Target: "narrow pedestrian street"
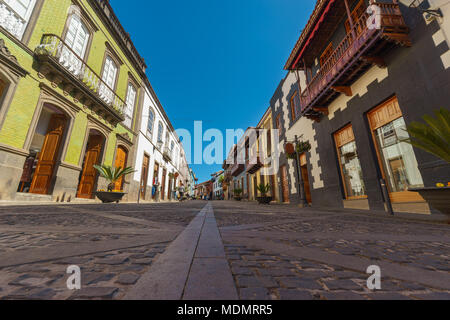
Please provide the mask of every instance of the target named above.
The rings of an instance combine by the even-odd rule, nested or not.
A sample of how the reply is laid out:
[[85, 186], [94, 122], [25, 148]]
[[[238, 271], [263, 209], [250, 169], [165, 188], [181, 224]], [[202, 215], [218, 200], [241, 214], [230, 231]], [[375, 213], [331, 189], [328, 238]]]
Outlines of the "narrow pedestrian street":
[[[405, 299], [424, 300], [450, 299], [450, 245], [449, 226], [443, 222], [424, 218], [420, 220], [413, 217], [393, 217], [366, 212], [323, 211], [286, 205], [263, 206], [248, 202], [214, 201], [190, 201], [183, 203], [100, 205], [67, 205], [0, 207], [0, 299], [88, 299], [231, 300], [240, 299], [305, 300], [380, 299], [401, 300]], [[81, 267], [82, 290], [68, 290], [66, 283], [69, 276], [66, 271], [72, 264]], [[368, 290], [366, 269], [373, 264], [381, 268], [381, 290]]]

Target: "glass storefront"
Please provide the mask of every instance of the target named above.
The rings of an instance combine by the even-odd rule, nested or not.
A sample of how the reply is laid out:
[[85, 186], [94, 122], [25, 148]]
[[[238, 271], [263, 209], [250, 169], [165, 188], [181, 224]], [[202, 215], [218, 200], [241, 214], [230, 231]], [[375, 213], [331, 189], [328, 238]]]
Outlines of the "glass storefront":
[[406, 128], [406, 124], [403, 118], [403, 116], [376, 129], [374, 133], [379, 153], [389, 187], [391, 192], [399, 192], [406, 191], [410, 188], [419, 188], [424, 186], [423, 180], [419, 170], [418, 165], [413, 148], [410, 144], [402, 141], [409, 138]]
[[360, 161], [358, 156], [354, 133], [351, 124], [334, 134], [337, 149], [340, 168], [346, 199], [364, 198], [367, 197]]
[[338, 148], [343, 178], [345, 185], [348, 198], [363, 197], [367, 195], [363, 179], [363, 176], [359, 158], [357, 152], [356, 143], [357, 142], [353, 141]]

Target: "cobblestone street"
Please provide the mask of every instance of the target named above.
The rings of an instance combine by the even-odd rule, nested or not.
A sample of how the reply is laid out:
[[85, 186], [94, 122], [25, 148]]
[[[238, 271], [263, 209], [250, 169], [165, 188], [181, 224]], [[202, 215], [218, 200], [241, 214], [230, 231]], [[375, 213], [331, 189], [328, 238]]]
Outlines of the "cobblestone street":
[[[0, 299], [213, 299], [334, 300], [357, 299], [422, 300], [437, 299], [450, 300], [450, 245], [449, 226], [443, 223], [424, 220], [416, 220], [354, 212], [329, 212], [278, 205], [264, 206], [243, 202], [214, 202], [193, 201], [185, 203], [176, 203], [137, 205], [86, 205], [11, 207], [0, 207]], [[71, 265], [80, 265], [82, 273], [82, 290], [68, 291], [66, 268]], [[371, 265], [380, 266], [382, 273], [382, 290], [370, 291], [367, 287], [367, 268]]]

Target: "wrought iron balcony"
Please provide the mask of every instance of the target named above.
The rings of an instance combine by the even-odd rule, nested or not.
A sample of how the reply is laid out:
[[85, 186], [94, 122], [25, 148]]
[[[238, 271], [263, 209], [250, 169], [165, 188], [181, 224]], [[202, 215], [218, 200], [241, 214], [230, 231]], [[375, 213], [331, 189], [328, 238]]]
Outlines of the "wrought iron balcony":
[[172, 151], [168, 148], [166, 148], [168, 147], [164, 148], [163, 155], [164, 160], [166, 160], [168, 162], [172, 161]]
[[108, 120], [115, 123], [121, 122], [125, 120], [124, 115], [125, 103], [102, 79], [95, 71], [90, 67], [58, 36], [51, 34], [45, 34], [42, 39], [41, 44], [35, 49], [35, 53], [40, 64], [40, 73], [56, 84], [61, 86], [67, 93], [72, 93], [75, 99], [90, 107], [96, 112], [103, 116]]
[[382, 55], [389, 46], [396, 45], [410, 46], [411, 43], [408, 36], [409, 30], [405, 23], [398, 4], [394, 3], [374, 3], [379, 7], [381, 12], [380, 19], [380, 27], [368, 27], [369, 14], [365, 13], [355, 22], [353, 28], [336, 48], [328, 59], [323, 64], [317, 74], [312, 78], [304, 89], [300, 98], [300, 102], [303, 115], [315, 117], [323, 113], [327, 114], [327, 108], [332, 101], [341, 93], [351, 96], [350, 85], [369, 67], [374, 64], [384, 68], [385, 66]]
[[263, 165], [259, 156], [253, 156], [248, 160], [247, 165], [247, 171], [249, 174], [253, 174], [257, 172]]

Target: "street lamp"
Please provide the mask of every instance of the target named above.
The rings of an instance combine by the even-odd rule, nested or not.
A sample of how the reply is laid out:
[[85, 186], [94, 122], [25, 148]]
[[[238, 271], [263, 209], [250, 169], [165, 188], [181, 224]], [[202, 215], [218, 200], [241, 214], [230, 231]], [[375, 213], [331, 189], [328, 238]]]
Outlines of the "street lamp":
[[304, 207], [309, 207], [309, 205], [306, 198], [306, 192], [305, 190], [303, 178], [301, 172], [300, 155], [298, 149], [299, 138], [296, 134], [295, 136], [294, 146], [295, 150], [295, 161], [297, 170], [297, 177], [299, 193], [300, 201], [299, 206]]

